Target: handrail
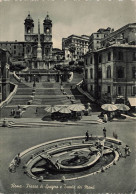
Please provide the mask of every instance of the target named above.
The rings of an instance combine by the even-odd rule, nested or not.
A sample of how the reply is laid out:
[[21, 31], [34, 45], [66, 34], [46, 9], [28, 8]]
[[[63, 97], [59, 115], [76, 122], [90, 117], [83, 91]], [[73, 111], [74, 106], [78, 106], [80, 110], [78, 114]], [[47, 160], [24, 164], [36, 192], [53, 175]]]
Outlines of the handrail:
[[13, 72], [13, 76], [17, 81], [21, 82], [21, 78], [20, 77], [16, 75], [15, 71]]
[[83, 82], [83, 80], [80, 81], [80, 82], [76, 84], [76, 86], [80, 86]]

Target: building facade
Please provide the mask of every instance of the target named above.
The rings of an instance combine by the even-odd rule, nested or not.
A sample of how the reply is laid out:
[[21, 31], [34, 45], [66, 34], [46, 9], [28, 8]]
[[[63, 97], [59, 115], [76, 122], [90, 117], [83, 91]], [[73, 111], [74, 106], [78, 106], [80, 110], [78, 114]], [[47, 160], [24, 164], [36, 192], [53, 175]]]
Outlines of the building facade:
[[8, 96], [10, 92], [10, 77], [9, 72], [10, 66], [9, 68], [10, 58], [10, 53], [7, 51], [3, 49], [0, 49], [0, 102], [5, 100]]
[[[122, 98], [126, 101], [130, 97], [136, 95], [136, 41], [136, 24], [129, 24], [122, 28], [121, 33], [123, 33], [127, 40], [127, 43], [121, 39], [117, 38], [118, 40], [117, 42], [114, 36], [115, 42], [111, 42], [109, 37], [112, 37], [113, 41], [113, 34], [117, 36], [118, 32], [120, 32], [120, 29], [116, 31], [111, 33], [101, 40], [101, 46], [98, 50], [90, 51], [85, 55], [84, 60], [85, 67], [84, 80], [84, 84], [88, 92], [96, 98], [100, 99], [104, 102], [115, 102], [117, 98]], [[130, 26], [134, 28], [129, 29]], [[125, 35], [127, 31], [127, 36]]]
[[77, 60], [83, 59], [84, 54], [87, 53], [88, 49], [89, 36], [84, 35], [80, 36], [72, 35], [70, 36], [62, 39], [62, 50], [64, 51], [65, 55], [65, 60], [71, 61], [70, 60], [76, 61]]
[[103, 29], [103, 28], [100, 29], [96, 32], [91, 34], [90, 38], [89, 39], [89, 45], [88, 46], [89, 50], [99, 50], [97, 49], [101, 48], [101, 40], [111, 33], [112, 31], [113, 33], [114, 29], [111, 29], [109, 26], [107, 29]]

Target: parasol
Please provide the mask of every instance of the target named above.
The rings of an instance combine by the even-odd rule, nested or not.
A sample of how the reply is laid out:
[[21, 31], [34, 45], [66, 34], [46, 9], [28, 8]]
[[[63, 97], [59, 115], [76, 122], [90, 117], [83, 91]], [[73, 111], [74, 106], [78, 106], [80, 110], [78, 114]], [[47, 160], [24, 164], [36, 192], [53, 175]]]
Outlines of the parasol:
[[115, 104], [115, 105], [118, 109], [119, 110], [124, 111], [128, 111], [130, 109], [127, 105], [123, 104]]
[[71, 113], [71, 111], [68, 107], [64, 107], [59, 110], [60, 113], [67, 113], [65, 114]]
[[114, 104], [105, 104], [101, 106], [102, 109], [106, 111], [111, 111], [109, 112], [114, 111], [118, 109]]
[[49, 106], [51, 107], [46, 107], [44, 110], [47, 112], [51, 113], [58, 112], [59, 111], [61, 107], [57, 106]]
[[85, 109], [84, 105], [80, 104], [73, 104], [68, 107], [68, 108], [73, 111], [79, 112], [80, 111], [85, 110]]

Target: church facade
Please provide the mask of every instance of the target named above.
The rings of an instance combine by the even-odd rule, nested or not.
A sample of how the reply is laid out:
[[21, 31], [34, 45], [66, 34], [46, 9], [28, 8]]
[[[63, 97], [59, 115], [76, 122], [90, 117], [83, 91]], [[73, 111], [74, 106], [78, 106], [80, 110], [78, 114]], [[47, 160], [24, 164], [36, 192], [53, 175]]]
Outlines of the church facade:
[[36, 33], [34, 32], [34, 28], [35, 26], [34, 21], [29, 13], [28, 15], [24, 21], [24, 41], [18, 42], [17, 40], [15, 41], [0, 41], [0, 48], [8, 50], [11, 54], [13, 62], [14, 61], [24, 61], [28, 64], [30, 69], [47, 69], [49, 68], [49, 64], [52, 58], [52, 49], [53, 45], [52, 40], [52, 21], [49, 16], [47, 13], [47, 15], [43, 21], [43, 33], [40, 33], [40, 21], [38, 21], [38, 32]]

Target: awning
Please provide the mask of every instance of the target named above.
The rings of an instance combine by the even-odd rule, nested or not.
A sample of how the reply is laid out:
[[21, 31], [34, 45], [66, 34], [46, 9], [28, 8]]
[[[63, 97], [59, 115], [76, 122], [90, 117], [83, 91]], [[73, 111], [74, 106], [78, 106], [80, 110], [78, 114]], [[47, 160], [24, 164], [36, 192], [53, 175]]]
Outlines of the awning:
[[128, 98], [129, 102], [131, 106], [136, 106], [136, 97], [131, 97], [133, 98]]

